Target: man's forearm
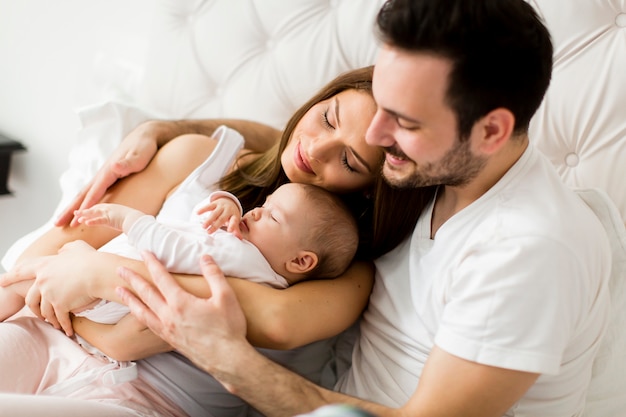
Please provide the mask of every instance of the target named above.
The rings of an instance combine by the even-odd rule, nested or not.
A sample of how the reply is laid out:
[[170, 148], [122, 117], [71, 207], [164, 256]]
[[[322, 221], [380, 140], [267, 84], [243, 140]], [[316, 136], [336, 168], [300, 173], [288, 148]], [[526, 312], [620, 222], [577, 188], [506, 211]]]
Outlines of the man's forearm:
[[[324, 405], [331, 404], [350, 404], [379, 416], [401, 416], [400, 410], [390, 409], [386, 407], [319, 387], [308, 380], [288, 370], [264, 356], [248, 345], [242, 345], [238, 347], [227, 346], [228, 354], [219, 354], [215, 356], [203, 354], [188, 356], [199, 360], [196, 364], [209, 372], [232, 393], [242, 398], [265, 415], [270, 417], [289, 416], [310, 412]], [[220, 358], [217, 364], [211, 363], [214, 357]]]
[[[327, 403], [323, 389], [311, 383], [305, 379], [287, 370], [259, 353], [247, 344], [240, 349], [230, 346], [228, 354], [208, 355], [201, 353], [194, 355], [188, 357], [201, 360], [197, 364], [208, 371], [232, 393], [240, 397], [259, 410], [263, 414], [271, 417], [276, 416], [291, 416], [307, 412]], [[210, 363], [213, 357], [221, 359], [215, 364]], [[202, 363], [207, 359], [209, 363]]]

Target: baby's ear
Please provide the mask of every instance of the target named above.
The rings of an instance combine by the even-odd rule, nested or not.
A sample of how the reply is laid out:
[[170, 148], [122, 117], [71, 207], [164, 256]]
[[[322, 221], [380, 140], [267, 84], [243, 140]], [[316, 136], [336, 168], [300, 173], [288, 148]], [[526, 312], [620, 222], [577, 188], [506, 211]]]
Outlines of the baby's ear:
[[287, 262], [286, 268], [288, 272], [296, 274], [301, 274], [309, 272], [317, 266], [318, 262], [318, 258], [317, 254], [311, 251], [303, 251], [298, 252], [297, 256], [296, 256]]

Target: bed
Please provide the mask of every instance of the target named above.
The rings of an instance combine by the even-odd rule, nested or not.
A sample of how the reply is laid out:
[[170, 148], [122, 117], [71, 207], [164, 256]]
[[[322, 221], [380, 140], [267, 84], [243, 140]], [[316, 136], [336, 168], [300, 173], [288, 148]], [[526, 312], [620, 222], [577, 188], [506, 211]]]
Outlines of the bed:
[[[374, 63], [377, 47], [372, 31], [374, 17], [382, 0], [155, 0], [147, 53], [141, 77], [134, 77], [132, 83], [122, 77], [112, 85], [102, 100], [77, 110], [81, 125], [68, 167], [60, 179], [62, 197], [58, 207], [63, 207], [111, 152], [125, 133], [140, 122], [152, 118], [174, 119], [220, 117], [243, 118], [261, 121], [280, 128], [295, 109], [319, 87], [339, 72]], [[602, 220], [611, 238], [614, 259], [611, 286], [613, 311], [609, 330], [595, 363], [593, 380], [587, 399], [586, 417], [626, 416], [626, 242], [626, 188], [623, 184], [626, 174], [626, 2], [619, 0], [592, 1], [588, 0], [536, 0], [530, 2], [545, 20], [552, 34], [555, 47], [553, 81], [544, 101], [532, 122], [530, 131], [531, 141], [548, 156], [565, 182], [580, 193]], [[24, 246], [49, 226], [49, 222], [15, 243], [3, 258], [3, 266], [8, 269]]]

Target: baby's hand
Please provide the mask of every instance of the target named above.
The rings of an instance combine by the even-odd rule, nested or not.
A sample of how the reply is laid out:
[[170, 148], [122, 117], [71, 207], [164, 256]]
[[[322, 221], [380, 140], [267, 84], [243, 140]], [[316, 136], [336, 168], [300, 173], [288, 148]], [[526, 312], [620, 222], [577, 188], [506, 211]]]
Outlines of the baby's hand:
[[143, 213], [135, 209], [125, 206], [117, 204], [97, 204], [92, 207], [87, 209], [77, 210], [74, 213], [75, 217], [79, 223], [89, 226], [95, 226], [100, 225], [109, 227], [121, 231], [125, 230], [124, 225], [125, 221], [129, 220], [130, 226], [139, 217], [143, 216]]
[[198, 209], [197, 214], [201, 214], [209, 212], [205, 219], [203, 220], [202, 225], [207, 231], [209, 233], [213, 233], [217, 230], [225, 226], [227, 231], [233, 234], [240, 239], [242, 239], [241, 232], [239, 226], [241, 219], [241, 212], [239, 207], [230, 197], [220, 197], [222, 196], [216, 198], [212, 201]]

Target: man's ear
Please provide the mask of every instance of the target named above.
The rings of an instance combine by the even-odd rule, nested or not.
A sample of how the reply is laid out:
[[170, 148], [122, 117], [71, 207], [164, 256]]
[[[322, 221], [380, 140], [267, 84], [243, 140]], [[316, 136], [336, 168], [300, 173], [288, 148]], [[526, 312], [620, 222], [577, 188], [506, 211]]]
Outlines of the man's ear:
[[298, 274], [309, 272], [314, 269], [317, 265], [319, 260], [317, 254], [311, 251], [302, 250], [298, 252], [296, 256], [286, 263], [286, 270], [291, 273]]
[[504, 144], [506, 144], [511, 137], [513, 133], [515, 122], [515, 117], [510, 110], [503, 108], [497, 108], [488, 113], [483, 119], [481, 123], [483, 131], [482, 141], [480, 146], [483, 153], [492, 154], [501, 149]]

